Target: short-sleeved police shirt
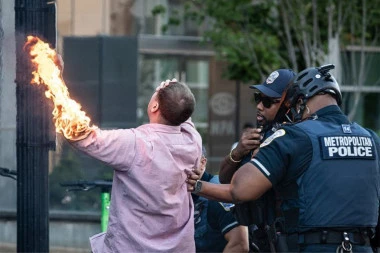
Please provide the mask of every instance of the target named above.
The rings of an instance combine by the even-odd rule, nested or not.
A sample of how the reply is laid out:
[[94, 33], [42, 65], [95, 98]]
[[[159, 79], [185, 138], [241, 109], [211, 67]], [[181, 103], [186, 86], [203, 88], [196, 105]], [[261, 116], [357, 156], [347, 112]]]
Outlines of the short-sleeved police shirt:
[[[231, 211], [231, 209], [234, 205], [230, 203], [226, 203], [210, 200], [208, 200], [208, 204], [207, 217], [210, 227], [220, 232], [223, 236], [231, 230], [239, 225], [236, 219]], [[215, 182], [215, 181], [219, 182], [219, 179], [215, 179], [216, 176], [209, 174], [205, 172], [201, 179], [208, 182]]]
[[[298, 178], [310, 164], [313, 154], [312, 143], [307, 134], [294, 127], [284, 125], [281, 129], [277, 130], [274, 134], [267, 138], [262, 144], [258, 153], [251, 161], [270, 181], [274, 187], [281, 183], [281, 186]], [[341, 111], [338, 106], [332, 105], [323, 108], [317, 111], [316, 114], [318, 118], [316, 120], [335, 122], [342, 124], [349, 123], [347, 118]]]
[[208, 211], [208, 221], [210, 226], [214, 229], [220, 232], [223, 236], [231, 230], [239, 225], [235, 218], [234, 217], [231, 211], [231, 204], [209, 200]]

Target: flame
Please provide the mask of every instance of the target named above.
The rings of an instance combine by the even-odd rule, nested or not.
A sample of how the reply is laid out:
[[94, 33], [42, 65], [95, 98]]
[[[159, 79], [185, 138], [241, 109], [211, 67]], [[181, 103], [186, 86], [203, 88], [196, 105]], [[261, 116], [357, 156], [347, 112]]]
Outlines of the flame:
[[32, 73], [33, 77], [31, 83], [39, 85], [41, 84], [45, 85], [47, 89], [45, 92], [46, 97], [52, 100], [54, 104], [54, 109], [52, 113], [55, 126], [57, 132], [63, 134], [66, 139], [73, 140], [77, 140], [84, 139], [93, 130], [97, 128], [95, 125], [90, 126], [91, 119], [87, 116], [85, 112], [81, 110], [81, 105], [74, 100], [70, 98], [68, 90], [62, 77], [62, 68], [63, 68], [61, 60], [55, 51], [49, 45], [38, 38], [39, 37], [29, 36], [23, 48], [29, 52], [34, 69]]

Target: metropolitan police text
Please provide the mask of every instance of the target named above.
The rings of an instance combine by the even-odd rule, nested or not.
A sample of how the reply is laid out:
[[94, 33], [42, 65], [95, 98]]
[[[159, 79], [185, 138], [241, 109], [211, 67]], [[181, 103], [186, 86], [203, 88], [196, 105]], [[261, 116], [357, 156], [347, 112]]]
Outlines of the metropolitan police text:
[[372, 143], [371, 138], [367, 137], [359, 136], [332, 136], [323, 138], [325, 147], [328, 147], [328, 153], [330, 157], [333, 157], [334, 155], [350, 157], [357, 157], [355, 156], [364, 157], [373, 157], [372, 150]]

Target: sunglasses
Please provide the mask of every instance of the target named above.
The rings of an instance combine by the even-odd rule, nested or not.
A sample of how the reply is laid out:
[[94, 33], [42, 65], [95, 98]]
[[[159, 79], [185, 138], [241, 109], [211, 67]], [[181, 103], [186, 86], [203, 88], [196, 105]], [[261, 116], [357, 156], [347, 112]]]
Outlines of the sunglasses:
[[258, 103], [262, 102], [264, 107], [266, 108], [270, 108], [273, 104], [279, 103], [281, 99], [275, 99], [268, 97], [264, 96], [263, 97], [261, 93], [255, 93], [254, 95], [254, 99], [257, 104], [260, 104]]

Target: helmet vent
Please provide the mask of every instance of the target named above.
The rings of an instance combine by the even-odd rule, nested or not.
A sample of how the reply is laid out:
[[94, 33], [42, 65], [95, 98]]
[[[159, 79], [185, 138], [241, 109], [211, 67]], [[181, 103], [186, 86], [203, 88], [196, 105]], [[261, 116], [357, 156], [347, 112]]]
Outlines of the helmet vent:
[[316, 85], [312, 87], [309, 91], [311, 93], [319, 87]]
[[305, 87], [311, 82], [312, 82], [313, 79], [309, 79], [303, 83], [302, 86]]
[[298, 77], [297, 80], [298, 81], [308, 74], [308, 72], [307, 72], [303, 74]]

